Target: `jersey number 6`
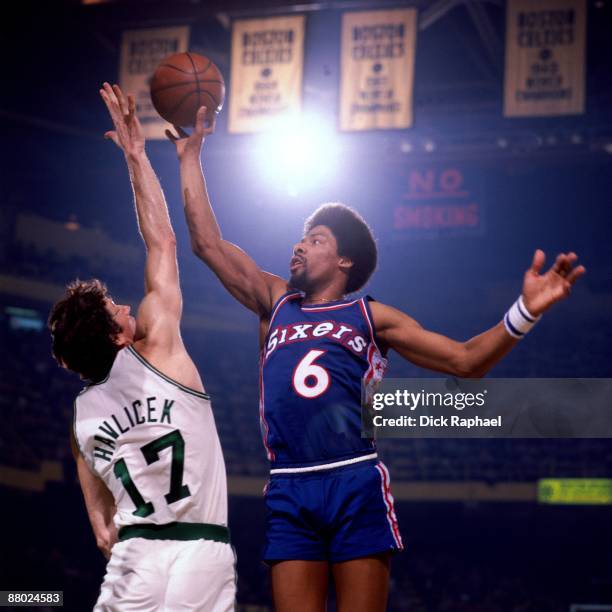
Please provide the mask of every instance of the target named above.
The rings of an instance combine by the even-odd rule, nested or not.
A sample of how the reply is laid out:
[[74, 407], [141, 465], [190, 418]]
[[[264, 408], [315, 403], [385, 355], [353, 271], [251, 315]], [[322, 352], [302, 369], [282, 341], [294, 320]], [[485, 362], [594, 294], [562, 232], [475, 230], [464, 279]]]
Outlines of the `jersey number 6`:
[[294, 389], [298, 395], [307, 399], [314, 399], [326, 392], [330, 385], [331, 380], [329, 374], [325, 368], [314, 363], [314, 362], [327, 351], [312, 349], [300, 361], [293, 372], [292, 381]]

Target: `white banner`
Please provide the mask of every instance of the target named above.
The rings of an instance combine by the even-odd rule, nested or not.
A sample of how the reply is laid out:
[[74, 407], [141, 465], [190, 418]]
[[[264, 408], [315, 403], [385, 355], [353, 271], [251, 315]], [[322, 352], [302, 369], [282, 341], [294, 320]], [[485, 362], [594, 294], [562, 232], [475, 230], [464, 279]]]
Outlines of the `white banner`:
[[410, 127], [413, 119], [412, 106], [417, 14], [415, 9], [400, 9], [396, 10], [344, 13], [342, 23], [340, 115], [340, 126], [342, 130], [352, 131], [374, 129], [395, 129]]
[[545, 116], [583, 113], [585, 104], [585, 64], [586, 0], [508, 0], [507, 11], [504, 113], [508, 117], [531, 116]]
[[265, 130], [279, 118], [301, 111], [304, 33], [305, 17], [295, 16], [234, 21], [232, 32], [232, 50], [228, 129], [232, 133], [255, 132]]
[[150, 93], [150, 81], [156, 67], [163, 58], [173, 53], [184, 52], [188, 50], [189, 33], [189, 26], [134, 30], [123, 32], [121, 50], [119, 83], [125, 94], [130, 93], [134, 95], [137, 106], [137, 114], [142, 124], [145, 137], [149, 139], [165, 139], [164, 130], [171, 126], [158, 115], [152, 104]]

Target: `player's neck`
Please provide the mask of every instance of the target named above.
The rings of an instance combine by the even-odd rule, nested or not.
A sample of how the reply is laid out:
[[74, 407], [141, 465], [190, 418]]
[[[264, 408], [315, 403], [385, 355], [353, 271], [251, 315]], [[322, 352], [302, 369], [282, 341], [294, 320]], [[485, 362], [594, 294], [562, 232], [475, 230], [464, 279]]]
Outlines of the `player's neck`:
[[302, 304], [315, 304], [335, 302], [344, 300], [344, 295], [320, 294], [321, 295], [314, 294], [310, 295], [306, 294], [303, 300]]

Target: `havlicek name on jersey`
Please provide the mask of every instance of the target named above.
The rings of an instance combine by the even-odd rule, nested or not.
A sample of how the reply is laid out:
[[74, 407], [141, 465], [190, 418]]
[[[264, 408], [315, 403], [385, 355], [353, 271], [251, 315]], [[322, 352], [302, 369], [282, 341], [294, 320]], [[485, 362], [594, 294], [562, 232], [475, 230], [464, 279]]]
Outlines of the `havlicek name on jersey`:
[[123, 406], [123, 414], [111, 414], [110, 419], [104, 421], [96, 428], [105, 435], [95, 435], [94, 439], [106, 447], [94, 446], [94, 456], [110, 462], [116, 446], [115, 441], [123, 434], [133, 428], [146, 423], [166, 423], [171, 424], [171, 410], [175, 400], [164, 399], [160, 415], [158, 409], [160, 405], [156, 397], [152, 396], [142, 400], [136, 399], [128, 406]]
[[358, 355], [362, 354], [368, 343], [359, 330], [347, 325], [333, 321], [326, 321], [315, 324], [311, 323], [295, 323], [285, 326], [280, 326], [274, 329], [270, 334], [266, 348], [266, 360], [280, 345], [309, 340], [315, 338], [328, 337], [347, 347], [353, 352]]

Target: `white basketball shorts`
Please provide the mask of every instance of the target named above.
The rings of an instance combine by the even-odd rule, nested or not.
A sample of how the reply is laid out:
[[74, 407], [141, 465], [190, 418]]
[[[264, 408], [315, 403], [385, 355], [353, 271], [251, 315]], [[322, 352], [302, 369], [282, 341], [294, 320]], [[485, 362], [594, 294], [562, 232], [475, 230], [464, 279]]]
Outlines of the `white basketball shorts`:
[[201, 539], [188, 541], [158, 540], [131, 538], [114, 544], [94, 612], [177, 612], [182, 611], [217, 612], [229, 612], [234, 610], [236, 586], [235, 559], [233, 548], [227, 543]]

